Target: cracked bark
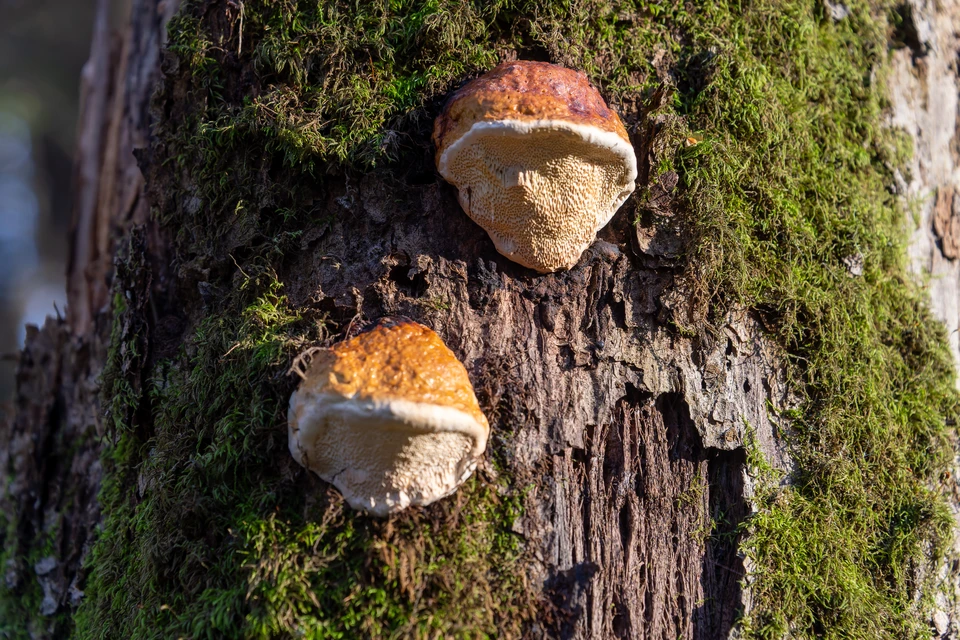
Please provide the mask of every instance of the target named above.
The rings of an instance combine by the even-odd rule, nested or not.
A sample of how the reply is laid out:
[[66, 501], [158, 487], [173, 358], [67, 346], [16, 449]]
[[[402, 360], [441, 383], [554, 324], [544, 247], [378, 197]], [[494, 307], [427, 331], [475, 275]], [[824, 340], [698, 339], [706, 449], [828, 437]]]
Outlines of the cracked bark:
[[[327, 178], [316, 194], [332, 221], [326, 228], [306, 230], [299, 254], [289, 257], [278, 271], [291, 305], [323, 309], [345, 325], [354, 319], [402, 313], [434, 328], [467, 367], [493, 428], [492, 443], [520, 484], [531, 486], [518, 527], [534, 560], [529, 577], [545, 597], [530, 636], [577, 638], [727, 638], [748, 599], [742, 592], [744, 569], [736, 533], [752, 498], [744, 445], [750, 438], [775, 467], [790, 471], [779, 430], [766, 407], [790, 404], [779, 356], [750, 314], [732, 312], [719, 327], [696, 322], [694, 336], [671, 329], [674, 318], [688, 325], [695, 306], [678, 277], [682, 239], [669, 223], [675, 174], [653, 186], [640, 229], [634, 228], [635, 204], [625, 205], [573, 270], [541, 277], [498, 256], [486, 235], [463, 215], [452, 188], [434, 175], [411, 181], [383, 171]], [[178, 256], [187, 267], [177, 274], [166, 272], [168, 245], [148, 220], [148, 206], [189, 210], [193, 203], [173, 199], [188, 178], [165, 173], [163, 159], [175, 151], [151, 144], [147, 106], [159, 69], [163, 25], [175, 8], [172, 2], [137, 0], [122, 45], [113, 52], [95, 49], [96, 64], [113, 70], [112, 83], [88, 103], [84, 126], [97, 149], [79, 155], [81, 182], [71, 275], [70, 323], [52, 320], [30, 334], [20, 367], [16, 416], [0, 436], [13, 480], [4, 493], [22, 523], [15, 536], [25, 557], [40, 530], [59, 530], [57, 544], [41, 567], [7, 566], [8, 584], [39, 580], [46, 595], [35, 625], [38, 635], [56, 637], [62, 630], [47, 615], [72, 612], [82, 594], [84, 575], [81, 565], [101, 516], [96, 505], [100, 423], [96, 379], [103, 366], [111, 319], [105, 307], [117, 237], [143, 226], [143, 247], [152, 273], [132, 279], [131, 292], [153, 356], [178, 348], [185, 319], [203, 316], [209, 273], [189, 270], [201, 258], [216, 269], [229, 268], [226, 256]], [[641, 185], [646, 181], [645, 160], [658, 124], [641, 119], [634, 142], [641, 155]], [[158, 99], [158, 114], [177, 109], [176, 68]], [[147, 193], [132, 152], [137, 153], [150, 189]], [[148, 370], [127, 373], [143, 379]]]

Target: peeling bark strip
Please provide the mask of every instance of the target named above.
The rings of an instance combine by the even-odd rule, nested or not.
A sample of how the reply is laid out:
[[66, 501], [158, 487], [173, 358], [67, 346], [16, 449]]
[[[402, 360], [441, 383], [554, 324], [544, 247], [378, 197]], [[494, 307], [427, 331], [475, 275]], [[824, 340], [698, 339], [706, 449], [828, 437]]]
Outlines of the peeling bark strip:
[[149, 104], [159, 74], [161, 44], [165, 39], [166, 24], [176, 11], [178, 0], [133, 0], [130, 9], [131, 22], [117, 40], [108, 30], [110, 1], [98, 0], [90, 58], [83, 70], [81, 110], [76, 161], [70, 262], [68, 268], [68, 322], [74, 335], [84, 337], [95, 331], [94, 323], [106, 310], [116, 240], [130, 224], [145, 224], [149, 213], [148, 202], [140, 198], [144, 179], [133, 156], [134, 151], [146, 146], [150, 137]]
[[68, 293], [70, 322], [79, 335], [83, 335], [91, 331], [96, 297], [101, 305], [105, 299], [102, 290], [105, 285], [105, 274], [95, 263], [104, 261], [104, 256], [98, 254], [100, 233], [97, 227], [96, 213], [104, 139], [103, 130], [107, 125], [108, 104], [112, 78], [110, 73], [111, 61], [108, 24], [110, 3], [106, 0], [98, 0], [90, 56], [82, 71], [81, 104], [76, 169], [74, 211], [71, 233], [71, 254], [68, 269]]
[[954, 260], [960, 257], [960, 194], [955, 193], [955, 188], [951, 185], [943, 185], [937, 191], [936, 202], [933, 215], [933, 228], [941, 243], [941, 251], [946, 258]]

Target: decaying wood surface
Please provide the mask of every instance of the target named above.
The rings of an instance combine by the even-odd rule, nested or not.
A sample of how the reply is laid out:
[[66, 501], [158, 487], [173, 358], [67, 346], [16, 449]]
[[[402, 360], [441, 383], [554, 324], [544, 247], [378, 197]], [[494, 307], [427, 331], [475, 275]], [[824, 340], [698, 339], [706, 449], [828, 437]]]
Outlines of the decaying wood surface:
[[[748, 438], [779, 469], [790, 470], [769, 407], [790, 404], [776, 352], [765, 340], [755, 318], [732, 312], [720, 327], [695, 322], [695, 331], [677, 331], [672, 321], [690, 327], [695, 306], [677, 273], [683, 238], [654, 227], [634, 228], [635, 203], [624, 207], [572, 271], [541, 277], [498, 256], [487, 236], [462, 213], [452, 188], [435, 175], [412, 183], [382, 172], [328, 178], [316, 195], [332, 221], [325, 227], [305, 231], [300, 253], [289, 258], [279, 275], [292, 305], [322, 309], [344, 322], [404, 314], [433, 327], [466, 365], [494, 430], [492, 443], [517, 481], [531, 486], [518, 529], [536, 560], [529, 583], [546, 595], [531, 636], [582, 638], [726, 638], [746, 599], [740, 591], [744, 570], [735, 530], [750, 510], [752, 480], [745, 467]], [[1, 460], [12, 473], [11, 495], [22, 522], [17, 537], [25, 549], [36, 534], [58, 519], [65, 525], [52, 555], [36, 567], [6, 567], [9, 584], [38, 579], [44, 588], [43, 616], [72, 609], [83, 595], [82, 561], [100, 516], [95, 499], [99, 478], [97, 376], [103, 366], [111, 320], [105, 312], [117, 235], [146, 220], [149, 207], [189, 209], [190, 203], [169, 201], [164, 194], [183, 193], [162, 162], [171, 150], [156, 147], [139, 154], [150, 196], [132, 153], [150, 146], [148, 107], [160, 65], [159, 44], [176, 3], [160, 0], [136, 0], [129, 28], [118, 47], [95, 46], [91, 68], [114, 70], [87, 79], [100, 85], [88, 87], [78, 171], [81, 180], [70, 279], [70, 324], [52, 320], [30, 334], [18, 376], [17, 415], [0, 439], [13, 444]], [[141, 311], [150, 335], [174, 336], [184, 317], [203, 316], [203, 274], [162, 272], [166, 247], [147, 225], [146, 242], [157, 272], [144, 283], [146, 299], [174, 297], [175, 304]], [[668, 176], [652, 189], [647, 209], [654, 216], [669, 216], [674, 181]], [[643, 166], [657, 126], [644, 121], [633, 136]], [[158, 112], [173, 109], [184, 95], [171, 90], [159, 96]], [[178, 317], [164, 317], [161, 309], [176, 307]]]
[[673, 269], [636, 250], [630, 239], [632, 211], [621, 211], [577, 267], [566, 273], [537, 276], [497, 255], [482, 230], [466, 220], [449, 185], [407, 186], [383, 173], [336, 185], [326, 194], [332, 225], [304, 239], [302, 255], [280, 276], [294, 306], [325, 308], [342, 317], [404, 314], [432, 326], [467, 366], [512, 474], [535, 487], [526, 496], [526, 514], [518, 528], [537, 553], [532, 583], [543, 585], [564, 638], [725, 638], [742, 606], [740, 588], [743, 569], [733, 531], [749, 511], [750, 479], [745, 473], [744, 441], [748, 432], [775, 467], [790, 467], [766, 406], [786, 406], [789, 397], [774, 351], [765, 343], [755, 322], [746, 315], [731, 315], [726, 324], [687, 339], [664, 326], [672, 313], [683, 313], [684, 299], [677, 301]]

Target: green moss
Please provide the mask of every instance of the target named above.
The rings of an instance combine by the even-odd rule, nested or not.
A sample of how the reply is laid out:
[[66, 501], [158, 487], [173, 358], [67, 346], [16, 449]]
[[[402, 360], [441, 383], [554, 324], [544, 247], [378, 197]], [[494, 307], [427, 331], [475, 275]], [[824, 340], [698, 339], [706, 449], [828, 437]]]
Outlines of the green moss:
[[18, 549], [16, 526], [16, 519], [0, 515], [0, 523], [3, 527], [5, 544], [0, 557], [0, 566], [4, 574], [0, 581], [0, 640], [24, 640], [70, 628], [69, 616], [63, 611], [51, 616], [43, 617], [39, 615], [43, 598], [43, 588], [33, 568], [42, 560], [54, 554], [54, 546], [61, 524], [59, 520], [48, 529], [37, 534], [28, 549]]
[[[285, 457], [282, 402], [292, 386], [282, 374], [298, 347], [325, 336], [321, 320], [289, 309], [272, 274], [308, 226], [323, 226], [308, 188], [329, 171], [362, 171], [377, 163], [430, 173], [430, 125], [446, 93], [507, 54], [549, 59], [586, 71], [633, 128], [662, 77], [667, 83], [668, 102], [655, 112], [669, 123], [656, 143], [654, 175], [678, 171], [679, 218], [689, 238], [685, 272], [702, 318], [719, 317], [730, 306], [746, 306], [758, 313], [789, 356], [791, 381], [801, 398], [790, 443], [799, 468], [793, 487], [760, 491], [761, 510], [748, 524], [755, 610], [743, 622], [747, 637], [923, 637], [920, 566], [939, 555], [950, 528], [945, 503], [935, 489], [947, 462], [945, 417], [956, 418], [957, 400], [942, 328], [931, 319], [904, 266], [904, 210], [887, 188], [910, 149], [905, 138], [883, 127], [884, 77], [891, 4], [853, 1], [849, 17], [833, 23], [816, 2], [769, 0], [750, 2], [467, 2], [286, 2], [251, 0], [215, 17], [202, 2], [188, 2], [170, 27], [170, 41], [181, 67], [173, 82], [188, 96], [159, 124], [158, 135], [187, 191], [160, 208], [161, 222], [179, 232], [178, 266], [198, 273], [234, 259], [245, 275], [210, 316], [192, 328], [182, 354], [155, 367], [145, 402], [153, 423], [146, 438], [125, 431], [108, 453], [103, 497], [106, 525], [91, 559], [91, 582], [77, 622], [81, 637], [270, 637], [306, 631], [320, 637], [494, 634], [498, 626], [518, 628], [529, 615], [520, 551], [510, 531], [518, 489], [479, 478], [456, 497], [463, 509], [445, 508], [378, 523], [344, 510], [333, 494], [311, 499]], [[862, 255], [865, 273], [852, 278], [843, 260]], [[124, 387], [112, 387], [110, 402], [126, 408]], [[701, 331], [676, 318], [678, 332]], [[221, 30], [230, 36], [214, 41], [211, 21]], [[693, 132], [699, 142], [687, 148], [680, 141]]]
[[[792, 444], [800, 472], [793, 490], [784, 492], [751, 522], [750, 552], [756, 564], [757, 611], [745, 624], [757, 637], [777, 637], [788, 629], [863, 637], [914, 637], [928, 633], [914, 598], [918, 567], [949, 538], [951, 521], [943, 500], [934, 489], [946, 464], [945, 417], [957, 415], [952, 368], [942, 329], [922, 306], [922, 295], [905, 276], [904, 211], [886, 187], [893, 182], [889, 167], [902, 163], [906, 146], [896, 133], [881, 126], [885, 92], [881, 65], [887, 52], [884, 7], [857, 6], [847, 20], [834, 24], [801, 5], [780, 4], [736, 16], [722, 5], [714, 5], [708, 21], [716, 28], [699, 37], [716, 48], [707, 86], [680, 105], [690, 118], [704, 126], [705, 142], [677, 154], [697, 242], [690, 264], [704, 294], [758, 309], [792, 356], [791, 381], [805, 396]], [[857, 254], [864, 258], [864, 277], [850, 277], [842, 259]]]
[[7, 543], [0, 554], [0, 567], [4, 572], [4, 580], [0, 582], [0, 638], [7, 640], [24, 640], [30, 637], [30, 621], [37, 617], [42, 597], [41, 585], [34, 579], [22, 585], [8, 583], [6, 578], [11, 570], [22, 569], [26, 564], [26, 558], [18, 557], [15, 543], [16, 537], [15, 521], [0, 514], [0, 522], [5, 532], [4, 538]]
[[129, 426], [123, 419], [139, 405], [140, 395], [132, 386], [130, 379], [124, 372], [131, 359], [138, 358], [136, 343], [124, 340], [123, 329], [123, 319], [130, 310], [122, 293], [118, 292], [113, 295], [112, 306], [112, 314], [115, 319], [111, 328], [110, 346], [105, 365], [100, 377], [102, 405], [105, 407], [104, 412], [113, 429], [119, 431]]

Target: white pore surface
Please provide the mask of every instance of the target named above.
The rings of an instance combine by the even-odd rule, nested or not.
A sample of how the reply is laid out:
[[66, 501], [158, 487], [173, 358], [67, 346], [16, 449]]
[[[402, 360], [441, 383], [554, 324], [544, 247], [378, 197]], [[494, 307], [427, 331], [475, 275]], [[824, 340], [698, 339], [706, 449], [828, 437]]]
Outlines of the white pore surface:
[[359, 401], [334, 394], [315, 395], [298, 391], [291, 397], [288, 423], [290, 452], [298, 462], [338, 488], [352, 508], [365, 510], [376, 516], [384, 516], [412, 505], [427, 505], [450, 494], [471, 475], [486, 445], [487, 431], [473, 416], [453, 408], [397, 399]]
[[458, 189], [460, 203], [469, 216], [488, 232], [500, 252], [514, 261], [542, 272], [571, 267], [633, 191], [637, 174], [636, 156], [631, 145], [616, 134], [593, 127], [556, 120], [478, 122], [446, 149], [438, 161], [438, 171]]

